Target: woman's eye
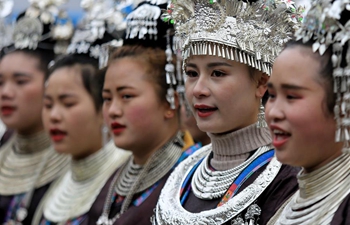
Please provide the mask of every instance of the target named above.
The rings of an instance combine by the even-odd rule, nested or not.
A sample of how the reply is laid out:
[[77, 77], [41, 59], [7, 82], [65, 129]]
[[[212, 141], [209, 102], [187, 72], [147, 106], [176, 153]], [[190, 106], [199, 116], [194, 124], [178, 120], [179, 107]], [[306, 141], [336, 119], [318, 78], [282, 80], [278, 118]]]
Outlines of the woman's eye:
[[299, 97], [291, 95], [287, 95], [287, 97], [286, 95], [287, 99], [291, 100], [296, 99], [300, 98]]
[[273, 93], [268, 92], [268, 99], [274, 99], [275, 98], [275, 94]]
[[47, 109], [51, 109], [52, 108], [52, 104], [45, 104], [44, 102], [44, 108]]
[[225, 75], [226, 74], [220, 71], [214, 70], [216, 71], [213, 71], [212, 75], [215, 77], [221, 77]]
[[28, 83], [28, 80], [17, 80], [17, 82], [15, 82], [19, 85], [22, 85]]
[[129, 99], [133, 97], [132, 95], [125, 94], [121, 96], [123, 97], [121, 98], [125, 99]]
[[110, 102], [111, 100], [111, 98], [105, 97], [103, 97], [103, 102]]
[[188, 70], [190, 71], [185, 71], [186, 75], [189, 77], [197, 77], [198, 75], [198, 73], [194, 71]]
[[77, 103], [64, 103], [64, 106], [68, 108], [72, 107]]

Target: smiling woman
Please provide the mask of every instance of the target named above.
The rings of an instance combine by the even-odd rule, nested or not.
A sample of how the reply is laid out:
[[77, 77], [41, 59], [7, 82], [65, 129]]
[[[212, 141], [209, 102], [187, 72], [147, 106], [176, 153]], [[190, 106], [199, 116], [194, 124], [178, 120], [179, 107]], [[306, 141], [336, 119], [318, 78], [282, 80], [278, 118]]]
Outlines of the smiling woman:
[[349, 207], [350, 203], [350, 151], [349, 120], [350, 116], [349, 99], [350, 46], [349, 35], [350, 20], [349, 2], [340, 0], [313, 1], [310, 11], [305, 18], [305, 23], [295, 35], [298, 40], [288, 42], [285, 48], [276, 60], [273, 69], [273, 73], [268, 85], [270, 96], [266, 106], [266, 117], [273, 136], [273, 143], [276, 148], [276, 156], [282, 162], [294, 166], [303, 167], [298, 176], [299, 189], [268, 223], [277, 225], [288, 224], [307, 224], [334, 225], [350, 223]]

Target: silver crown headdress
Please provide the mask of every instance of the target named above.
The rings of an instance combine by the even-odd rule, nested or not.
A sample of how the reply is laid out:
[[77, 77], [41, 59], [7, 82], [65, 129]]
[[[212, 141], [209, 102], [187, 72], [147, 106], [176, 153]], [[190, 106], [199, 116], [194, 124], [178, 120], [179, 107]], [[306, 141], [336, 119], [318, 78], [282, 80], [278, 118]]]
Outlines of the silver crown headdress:
[[298, 27], [302, 17], [303, 7], [297, 8], [291, 0], [262, 0], [252, 3], [248, 3], [237, 0], [177, 0], [172, 2], [167, 12], [164, 16], [164, 20], [174, 23], [177, 35], [181, 39], [180, 43], [183, 53], [184, 62], [192, 55], [213, 55], [240, 62], [248, 65], [270, 75], [273, 62], [282, 48], [284, 43], [288, 41]]
[[[350, 136], [349, 132], [350, 126], [350, 47], [350, 18], [347, 18], [347, 22], [343, 24], [340, 23], [341, 14], [346, 11], [350, 11], [350, 0], [317, 0], [312, 2], [312, 5], [305, 18], [302, 26], [295, 34], [296, 38], [304, 43], [311, 41], [313, 42], [312, 48], [314, 52], [318, 51], [320, 55], [323, 55], [330, 46], [331, 48], [331, 59], [333, 66], [333, 70], [334, 92], [337, 96], [336, 104], [334, 109], [335, 119], [337, 123], [337, 128], [335, 140], [338, 142], [344, 142], [344, 151], [350, 152]], [[347, 53], [343, 52], [345, 46], [347, 46]], [[343, 55], [345, 55], [345, 60], [343, 59]]]
[[[99, 67], [102, 68], [107, 64], [108, 58], [109, 47], [117, 47], [122, 45], [122, 41], [118, 40], [118, 34], [113, 35], [124, 30], [126, 25], [122, 14], [113, 3], [112, 1], [102, 0], [81, 0], [81, 6], [86, 12], [84, 18], [79, 24], [75, 31], [71, 42], [67, 50], [67, 54], [87, 54], [91, 57], [99, 60]], [[110, 40], [106, 40], [102, 41], [106, 33], [112, 34]], [[117, 39], [113, 40], [112, 41], [112, 37]]]
[[[66, 13], [58, 8], [66, 2], [66, 0], [29, 0], [30, 4], [23, 17], [19, 18], [15, 25], [13, 33], [13, 43], [16, 49], [22, 49], [26, 48], [35, 50], [41, 42], [50, 39], [54, 40], [56, 42], [53, 49], [56, 54], [62, 54], [68, 41], [71, 37], [73, 33], [73, 26]], [[50, 31], [44, 34], [44, 27], [46, 26], [50, 26]], [[43, 44], [42, 48], [51, 48]]]

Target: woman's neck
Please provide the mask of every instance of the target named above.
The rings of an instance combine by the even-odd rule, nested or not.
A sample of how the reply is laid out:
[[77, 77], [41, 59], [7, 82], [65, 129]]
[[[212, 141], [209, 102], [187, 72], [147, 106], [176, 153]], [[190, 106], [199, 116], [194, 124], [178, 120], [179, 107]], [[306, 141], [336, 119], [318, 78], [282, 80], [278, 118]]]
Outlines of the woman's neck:
[[25, 135], [17, 134], [14, 144], [15, 151], [19, 153], [24, 154], [39, 152], [47, 148], [51, 145], [51, 141], [48, 134], [44, 131], [42, 130], [34, 134], [29, 135]]
[[95, 175], [99, 172], [99, 168], [107, 161], [108, 161], [108, 157], [113, 153], [115, 149], [103, 147], [105, 148], [102, 148], [98, 149], [87, 156], [78, 160], [77, 159], [73, 159], [71, 164], [72, 174], [73, 180], [78, 181], [82, 181], [86, 180]]
[[[329, 152], [332, 154], [330, 154], [322, 160], [317, 163], [317, 164], [309, 166], [303, 167], [303, 173], [308, 174], [306, 173], [311, 173], [316, 170], [326, 165], [335, 159], [339, 157], [342, 153], [342, 149], [344, 145], [344, 143], [342, 142], [337, 142], [339, 143], [330, 144], [330, 146], [325, 146], [323, 153]], [[330, 151], [327, 151], [327, 149], [331, 149], [331, 153]]]
[[139, 154], [134, 152], [133, 151], [133, 155], [134, 163], [138, 165], [144, 165], [155, 151], [158, 149], [156, 148], [149, 150], [143, 153], [144, 154], [140, 153]]
[[133, 155], [134, 163], [138, 165], [144, 165], [153, 154], [163, 146], [171, 139], [177, 134], [178, 130], [171, 132], [169, 132], [161, 138], [160, 138], [157, 140], [148, 145], [148, 147], [140, 145], [138, 146], [143, 146], [137, 149], [133, 150], [132, 149]]
[[210, 162], [211, 166], [218, 170], [227, 170], [239, 165], [243, 162], [250, 156], [251, 152], [262, 146], [266, 145], [270, 145], [272, 141], [268, 128], [257, 128], [255, 123], [251, 125], [236, 131], [229, 133], [221, 135], [214, 134], [208, 133], [208, 134], [211, 139], [212, 145], [213, 157]]
[[88, 150], [83, 150], [82, 153], [80, 153], [76, 155], [72, 155], [72, 159], [75, 161], [78, 161], [83, 160], [89, 157], [99, 151], [103, 146], [100, 144], [93, 147]]
[[17, 134], [21, 135], [22, 136], [31, 136], [41, 132], [44, 131], [44, 128], [42, 123], [40, 123], [30, 127], [29, 128], [19, 129], [15, 129]]

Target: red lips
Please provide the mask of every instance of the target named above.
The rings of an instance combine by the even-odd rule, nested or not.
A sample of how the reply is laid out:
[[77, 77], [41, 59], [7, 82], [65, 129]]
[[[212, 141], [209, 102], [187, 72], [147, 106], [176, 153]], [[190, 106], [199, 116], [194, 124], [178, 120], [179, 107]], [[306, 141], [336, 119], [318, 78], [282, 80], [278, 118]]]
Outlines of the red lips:
[[65, 132], [59, 129], [55, 128], [51, 129], [50, 128], [50, 133], [51, 139], [55, 142], [59, 142], [61, 141], [66, 137], [67, 133], [68, 132]]
[[195, 104], [194, 107], [196, 111], [198, 116], [202, 118], [208, 117], [212, 115], [218, 108], [202, 104]]
[[1, 114], [4, 116], [9, 116], [14, 112], [15, 108], [16, 107], [10, 106], [2, 106], [1, 109]]
[[116, 135], [118, 135], [124, 131], [126, 127], [126, 126], [120, 124], [116, 122], [113, 122], [111, 125], [112, 132]]
[[274, 125], [271, 125], [269, 126], [272, 132], [273, 136], [273, 142], [272, 144], [278, 149], [279, 149], [283, 148], [290, 138], [291, 136], [291, 134], [279, 127]]

